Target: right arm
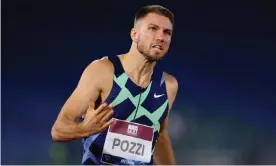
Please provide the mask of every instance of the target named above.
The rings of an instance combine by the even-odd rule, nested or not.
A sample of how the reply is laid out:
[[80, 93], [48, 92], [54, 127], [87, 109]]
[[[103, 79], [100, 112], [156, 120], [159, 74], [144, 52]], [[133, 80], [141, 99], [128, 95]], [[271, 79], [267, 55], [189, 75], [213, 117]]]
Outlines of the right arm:
[[94, 133], [90, 130], [86, 130], [83, 124], [78, 122], [79, 118], [86, 113], [88, 107], [94, 108], [94, 104], [97, 99], [100, 95], [102, 89], [101, 84], [103, 77], [99, 75], [99, 71], [103, 71], [103, 65], [102, 60], [97, 60], [88, 65], [82, 74], [77, 86], [71, 95], [67, 100], [60, 111], [56, 120], [52, 128], [51, 134], [54, 141], [61, 141], [61, 142], [74, 140], [83, 138], [89, 136]]

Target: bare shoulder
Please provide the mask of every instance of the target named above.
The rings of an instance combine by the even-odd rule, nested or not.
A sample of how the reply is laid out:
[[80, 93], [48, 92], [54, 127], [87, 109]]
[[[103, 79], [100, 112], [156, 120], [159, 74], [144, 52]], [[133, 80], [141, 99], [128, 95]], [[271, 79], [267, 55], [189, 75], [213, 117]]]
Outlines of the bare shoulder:
[[85, 71], [90, 72], [94, 72], [96, 71], [95, 75], [96, 74], [100, 74], [98, 75], [105, 74], [106, 72], [109, 73], [107, 72], [112, 72], [113, 70], [113, 64], [109, 61], [107, 57], [103, 57], [103, 58], [92, 61], [86, 68]]
[[164, 71], [164, 76], [166, 85], [167, 93], [169, 101], [169, 104], [170, 110], [172, 106], [177, 95], [178, 89], [178, 82], [176, 78], [172, 75], [165, 72]]
[[[92, 61], [85, 69], [84, 72], [87, 76], [93, 77], [93, 79], [101, 79], [110, 74], [113, 73], [114, 69], [113, 64], [107, 59], [109, 58], [104, 57], [103, 58]], [[101, 77], [98, 77], [99, 76]]]
[[103, 57], [103, 58], [92, 61], [91, 63], [87, 65], [83, 71], [82, 75], [80, 79], [80, 83], [78, 86], [89, 88], [93, 88], [90, 86], [94, 86], [95, 89], [97, 89], [101, 90], [105, 84], [102, 84], [106, 81], [111, 79], [113, 74], [114, 70], [113, 64], [105, 57]]
[[178, 82], [176, 78], [172, 75], [168, 74], [169, 73], [164, 72], [164, 74], [166, 85], [170, 92], [171, 91], [175, 93], [178, 91]]

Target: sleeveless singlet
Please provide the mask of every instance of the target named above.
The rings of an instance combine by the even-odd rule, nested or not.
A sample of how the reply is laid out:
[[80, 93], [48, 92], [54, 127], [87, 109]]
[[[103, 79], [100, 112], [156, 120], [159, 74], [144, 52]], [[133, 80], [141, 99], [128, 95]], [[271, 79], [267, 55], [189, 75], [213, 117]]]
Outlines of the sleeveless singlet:
[[[114, 72], [112, 89], [106, 100], [107, 103], [113, 103], [114, 107], [114, 112], [112, 118], [132, 123], [131, 122], [145, 126], [151, 127], [152, 131], [152, 139], [149, 139], [151, 147], [150, 151], [149, 162], [145, 162], [134, 160], [130, 160], [123, 157], [118, 157], [112, 155], [104, 156], [104, 147], [108, 142], [106, 140], [110, 127], [98, 134], [82, 139], [83, 149], [82, 165], [102, 165], [107, 163], [121, 165], [153, 165], [153, 155], [154, 149], [160, 129], [161, 125], [168, 113], [168, 100], [165, 83], [164, 75], [162, 71], [155, 67], [153, 72], [150, 84], [146, 88], [142, 88], [136, 85], [128, 76], [125, 72], [118, 56], [111, 56], [107, 58], [114, 64]], [[126, 143], [120, 147], [124, 149], [124, 153], [131, 152], [131, 147], [129, 143], [116, 140], [112, 147], [113, 148], [121, 143]], [[139, 154], [143, 153], [144, 148], [149, 146], [143, 146], [139, 147], [138, 144], [132, 143], [132, 148], [133, 152]], [[145, 134], [146, 129], [144, 129], [142, 134]], [[110, 162], [103, 162], [103, 160], [107, 160]], [[137, 129], [131, 129], [137, 132]], [[133, 144], [137, 145], [135, 148]], [[132, 138], [127, 136], [125, 137]]]

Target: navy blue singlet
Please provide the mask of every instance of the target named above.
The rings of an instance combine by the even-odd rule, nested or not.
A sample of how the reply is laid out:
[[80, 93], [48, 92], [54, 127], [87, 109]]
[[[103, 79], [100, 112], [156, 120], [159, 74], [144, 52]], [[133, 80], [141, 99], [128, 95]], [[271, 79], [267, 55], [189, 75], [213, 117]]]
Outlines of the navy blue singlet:
[[[154, 130], [152, 145], [152, 149], [151, 160], [149, 163], [145, 163], [133, 160], [126, 162], [124, 158], [118, 159], [113, 159], [113, 163], [119, 165], [123, 164], [138, 165], [153, 165], [153, 153], [154, 149], [160, 129], [160, 126], [166, 117], [168, 113], [168, 101], [163, 71], [162, 71], [155, 67], [150, 84], [146, 88], [142, 88], [138, 86], [132, 82], [124, 71], [123, 67], [120, 60], [118, 56], [111, 56], [107, 58], [113, 63], [114, 67], [114, 73], [112, 89], [109, 95], [106, 100], [107, 103], [114, 103], [114, 111], [113, 118], [141, 124], [152, 127]], [[102, 165], [106, 163], [101, 162], [103, 149], [108, 129], [107, 129], [101, 133], [93, 135], [82, 140], [84, 150], [82, 160], [82, 165]]]

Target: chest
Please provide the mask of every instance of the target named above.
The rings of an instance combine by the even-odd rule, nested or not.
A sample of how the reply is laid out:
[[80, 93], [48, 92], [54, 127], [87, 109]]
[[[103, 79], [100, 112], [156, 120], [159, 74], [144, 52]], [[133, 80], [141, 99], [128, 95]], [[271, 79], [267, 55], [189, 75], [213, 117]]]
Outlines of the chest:
[[147, 88], [141, 88], [137, 86], [130, 80], [126, 77], [127, 78], [115, 79], [114, 77], [112, 88], [109, 94], [105, 100], [109, 103], [113, 103], [114, 107], [114, 112], [113, 117], [118, 119], [125, 120], [142, 124], [153, 127], [157, 130], [160, 130], [160, 125], [166, 117], [168, 109], [168, 101], [165, 84], [161, 85], [159, 81], [155, 80], [152, 80]]

